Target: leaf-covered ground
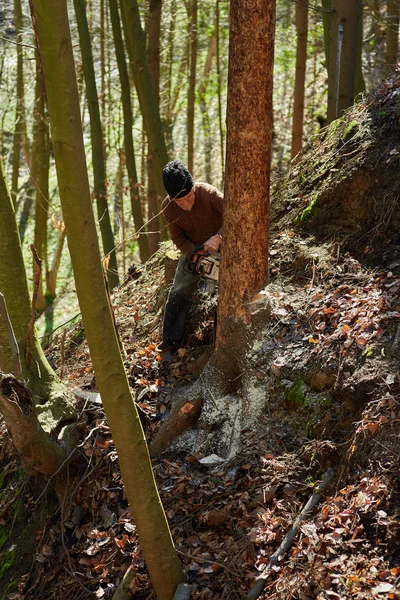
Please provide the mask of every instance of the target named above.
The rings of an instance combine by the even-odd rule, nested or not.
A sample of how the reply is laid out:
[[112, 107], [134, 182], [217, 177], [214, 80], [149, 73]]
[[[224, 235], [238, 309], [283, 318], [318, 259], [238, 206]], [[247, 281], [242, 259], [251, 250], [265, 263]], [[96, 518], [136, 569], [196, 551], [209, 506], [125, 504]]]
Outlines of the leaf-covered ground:
[[[336, 477], [310, 519], [303, 521], [289, 551], [269, 573], [262, 598], [320, 600], [400, 598], [399, 476], [400, 394], [400, 239], [370, 237], [361, 232], [353, 253], [335, 227], [332, 236], [328, 225], [314, 237], [312, 220], [319, 221], [316, 211], [304, 219], [303, 172], [309, 161], [306, 154], [286, 192], [277, 202], [270, 246], [270, 284], [261, 293], [271, 304], [271, 317], [261, 324], [248, 355], [245, 395], [257, 399], [260, 412], [241, 433], [240, 453], [224, 467], [201, 464], [204, 454], [172, 449], [153, 460], [154, 471], [176, 546], [189, 581], [193, 584], [192, 599], [215, 600], [245, 598], [257, 576], [263, 572], [323, 474], [331, 466]], [[154, 599], [134, 523], [129, 512], [111, 434], [96, 391], [96, 384], [82, 328], [79, 324], [58, 337], [47, 350], [50, 360], [69, 387], [85, 392], [77, 402], [77, 421], [81, 443], [77, 451], [85, 467], [70, 483], [71, 495], [49, 515], [43, 514], [43, 504], [52, 500], [50, 489], [22, 475], [4, 424], [2, 428], [0, 511], [0, 589], [5, 599], [111, 598], [128, 567], [133, 565], [132, 595], [137, 600]], [[168, 414], [172, 390], [197, 379], [212, 341], [215, 299], [199, 292], [186, 345], [172, 364], [165, 366], [156, 350], [167, 289], [164, 280], [164, 247], [136, 278], [130, 277], [111, 300], [124, 350], [124, 362], [137, 404], [141, 407], [150, 440]], [[322, 133], [325, 161], [338, 160], [338, 138], [328, 145], [329, 133]], [[371, 102], [390, 107], [395, 87], [386, 84]], [[367, 104], [352, 110], [351, 121], [357, 122], [347, 134], [363, 128]], [[329, 171], [329, 189], [335, 189], [335, 174], [345, 172], [353, 153]], [[349, 192], [358, 172], [353, 162], [346, 185]], [[398, 209], [398, 198], [392, 189], [392, 216]], [[370, 144], [372, 138], [359, 136], [359, 144]], [[341, 123], [329, 130], [341, 137]], [[326, 195], [321, 215], [329, 203]]]

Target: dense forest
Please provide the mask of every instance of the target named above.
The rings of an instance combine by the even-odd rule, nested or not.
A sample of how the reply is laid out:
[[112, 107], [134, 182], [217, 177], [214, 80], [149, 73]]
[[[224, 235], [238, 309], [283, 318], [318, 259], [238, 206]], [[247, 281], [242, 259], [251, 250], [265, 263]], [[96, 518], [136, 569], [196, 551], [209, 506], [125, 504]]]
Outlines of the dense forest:
[[[400, 342], [400, 187], [398, 183], [400, 132], [398, 49], [400, 0], [323, 0], [314, 4], [287, 0], [16, 0], [0, 5], [0, 600], [112, 598], [116, 600], [262, 599], [307, 600], [400, 598], [399, 456]], [[217, 288], [202, 271], [188, 311], [184, 341], [167, 360], [162, 347], [164, 313], [180, 272], [180, 253], [170, 240], [172, 228], [162, 204], [167, 190], [164, 166], [175, 158], [185, 164], [195, 181], [215, 186], [224, 196], [221, 252], [214, 259], [220, 268]]]

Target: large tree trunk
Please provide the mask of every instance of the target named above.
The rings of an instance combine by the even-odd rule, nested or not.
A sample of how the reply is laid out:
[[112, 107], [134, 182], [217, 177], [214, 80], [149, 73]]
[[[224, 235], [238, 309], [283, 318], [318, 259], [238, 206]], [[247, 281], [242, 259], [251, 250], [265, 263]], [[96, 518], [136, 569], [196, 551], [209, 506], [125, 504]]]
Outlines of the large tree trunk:
[[329, 123], [339, 117], [344, 109], [352, 105], [354, 101], [357, 55], [358, 20], [360, 13], [358, 0], [351, 2], [347, 0], [333, 0], [333, 12], [331, 24], [330, 51], [329, 55], [330, 61], [328, 72], [328, 110], [327, 119]]
[[294, 158], [301, 149], [302, 145], [303, 129], [305, 80], [306, 72], [307, 48], [308, 16], [308, 5], [305, 3], [296, 3], [295, 7], [296, 15], [297, 44], [296, 61], [296, 70], [294, 94], [293, 126], [292, 131], [292, 140], [291, 157]]
[[144, 263], [149, 257], [149, 248], [147, 238], [143, 233], [144, 222], [141, 209], [139, 188], [133, 142], [133, 120], [128, 70], [126, 64], [117, 0], [110, 0], [109, 5], [113, 35], [121, 86], [121, 97], [123, 109], [124, 121], [124, 141], [126, 165], [129, 182], [129, 190], [131, 202], [131, 208], [136, 231], [140, 231], [138, 242], [139, 246], [140, 259]]
[[[34, 327], [28, 340], [28, 328], [31, 318], [31, 310], [27, 280], [13, 204], [6, 185], [3, 168], [1, 164], [0, 173], [0, 291], [4, 295], [8, 309], [10, 318], [21, 354], [22, 370], [24, 379], [29, 382], [29, 386], [39, 419], [47, 432], [53, 431], [62, 420], [69, 419], [74, 415], [70, 402], [71, 397], [46, 360], [41, 347]], [[3, 372], [8, 372], [12, 370], [11, 350], [10, 345], [2, 330], [0, 333], [3, 358], [0, 367]], [[31, 356], [28, 364], [27, 357], [27, 349]]]
[[227, 150], [223, 238], [216, 346], [218, 361], [224, 365], [226, 379], [235, 378], [240, 374], [244, 348], [237, 331], [246, 331], [251, 321], [250, 304], [254, 295], [266, 285], [268, 275], [269, 190], [272, 129], [272, 82], [274, 47], [274, 27], [275, 9], [274, 2], [266, 3], [262, 0], [232, 0], [230, 11], [230, 29], [227, 116]]
[[60, 194], [78, 297], [96, 379], [118, 454], [125, 490], [138, 531], [143, 552], [156, 595], [161, 600], [171, 600], [177, 586], [184, 578], [172, 541], [171, 536], [154, 480], [147, 447], [140, 421], [125, 372], [106, 290], [91, 204], [77, 88], [67, 11], [66, 0], [31, 0], [32, 16], [38, 41], [46, 86], [52, 135]]
[[90, 37], [84, 0], [74, 0], [74, 4], [78, 27], [83, 67], [90, 120], [92, 155], [94, 186], [94, 195], [96, 199], [99, 225], [105, 254], [109, 256], [109, 260], [107, 272], [108, 281], [111, 289], [117, 286], [119, 282], [114, 238], [112, 230], [107, 198], [104, 142], [97, 91]]
[[[159, 102], [160, 59], [160, 40], [161, 24], [162, 0], [150, 0], [149, 7], [148, 30], [148, 42], [147, 47], [149, 67], [154, 88], [158, 104]], [[159, 206], [157, 195], [153, 160], [150, 153], [147, 160], [148, 186], [148, 231], [150, 232], [148, 238], [151, 255], [157, 251], [160, 238], [159, 225], [160, 219], [158, 218]]]
[[189, 35], [190, 51], [190, 70], [188, 96], [187, 122], [188, 138], [188, 168], [191, 173], [193, 173], [194, 167], [194, 127], [195, 105], [195, 92], [196, 84], [197, 62], [197, 50], [198, 44], [197, 19], [198, 5], [197, 0], [191, 0], [189, 5], [190, 9], [189, 17], [190, 21]]

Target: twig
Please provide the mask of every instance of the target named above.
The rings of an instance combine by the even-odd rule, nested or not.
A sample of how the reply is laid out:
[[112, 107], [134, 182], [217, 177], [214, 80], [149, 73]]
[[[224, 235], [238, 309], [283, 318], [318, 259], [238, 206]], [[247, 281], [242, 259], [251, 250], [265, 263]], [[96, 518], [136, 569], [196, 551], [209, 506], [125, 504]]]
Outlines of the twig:
[[29, 369], [30, 357], [31, 359], [32, 338], [32, 334], [36, 318], [36, 304], [42, 270], [41, 265], [42, 262], [38, 255], [36, 250], [33, 244], [31, 244], [30, 247], [35, 262], [37, 267], [35, 270], [34, 279], [34, 288], [32, 300], [31, 318], [28, 326], [26, 346], [26, 365]]
[[5, 325], [6, 331], [9, 339], [14, 366], [14, 371], [16, 379], [23, 381], [22, 369], [20, 360], [20, 356], [19, 349], [15, 336], [10, 318], [8, 313], [4, 295], [0, 291], [0, 312]]
[[61, 355], [60, 360], [61, 360], [59, 376], [62, 381], [64, 373], [65, 355], [65, 342], [67, 329], [64, 329], [62, 334], [61, 343], [61, 349], [60, 353]]
[[284, 555], [290, 548], [297, 533], [301, 521], [309, 516], [314, 508], [320, 501], [323, 495], [323, 491], [331, 482], [335, 474], [333, 469], [329, 469], [322, 477], [320, 484], [316, 488], [313, 494], [304, 507], [290, 529], [276, 552], [272, 555], [266, 568], [263, 572], [257, 579], [247, 596], [247, 600], [257, 600], [264, 590], [266, 579], [274, 566], [278, 564], [280, 557]]

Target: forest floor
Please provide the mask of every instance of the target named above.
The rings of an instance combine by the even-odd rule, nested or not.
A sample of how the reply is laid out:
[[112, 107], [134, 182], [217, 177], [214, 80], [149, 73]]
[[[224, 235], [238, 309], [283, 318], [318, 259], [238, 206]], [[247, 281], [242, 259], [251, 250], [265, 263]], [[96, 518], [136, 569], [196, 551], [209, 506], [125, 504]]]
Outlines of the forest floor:
[[[288, 178], [278, 184], [273, 198], [270, 249], [270, 282], [262, 293], [271, 305], [270, 315], [255, 334], [247, 355], [247, 371], [243, 402], [259, 409], [243, 421], [239, 451], [230, 461], [218, 464], [208, 457], [215, 454], [213, 446], [204, 451], [178, 443], [153, 460], [154, 472], [176, 546], [195, 599], [231, 600], [245, 598], [257, 576], [261, 574], [325, 472], [333, 467], [336, 477], [310, 519], [302, 521], [290, 551], [268, 572], [263, 599], [327, 600], [400, 598], [400, 443], [400, 260], [398, 175], [400, 148], [397, 102], [400, 81], [395, 78], [312, 140]], [[0, 594], [5, 600], [111, 598], [130, 564], [136, 572], [130, 588], [136, 600], [155, 599], [124, 492], [116, 452], [99, 397], [82, 326], [78, 324], [56, 338], [47, 350], [48, 357], [68, 387], [84, 392], [76, 405], [81, 444], [78, 450], [86, 466], [72, 486], [73, 494], [49, 516], [43, 509], [52, 492], [22, 474], [4, 425], [1, 430], [0, 478]], [[169, 414], [172, 392], [195, 381], [204, 366], [212, 346], [216, 297], [199, 291], [194, 302], [187, 342], [173, 362], [166, 366], [156, 352], [167, 291], [164, 260], [165, 246], [138, 273], [133, 272], [111, 298], [124, 353], [124, 361], [136, 402], [144, 413], [149, 441]], [[366, 198], [379, 196], [365, 182], [381, 190], [380, 205], [386, 218], [379, 218], [371, 207], [365, 210]]]

